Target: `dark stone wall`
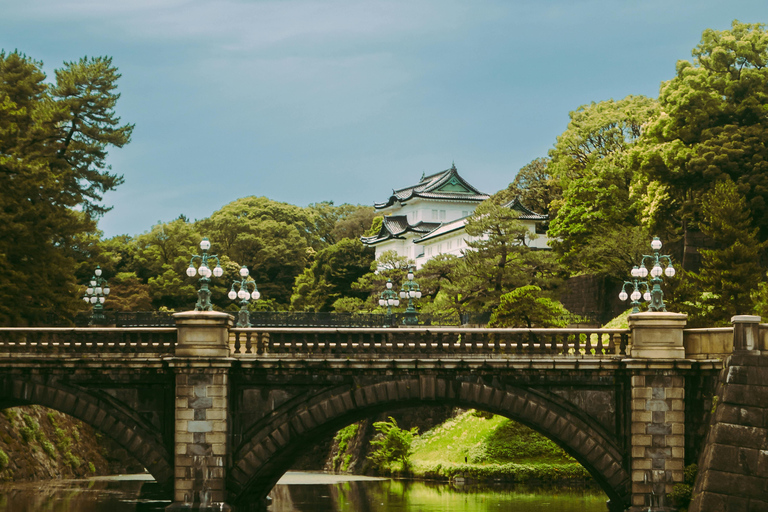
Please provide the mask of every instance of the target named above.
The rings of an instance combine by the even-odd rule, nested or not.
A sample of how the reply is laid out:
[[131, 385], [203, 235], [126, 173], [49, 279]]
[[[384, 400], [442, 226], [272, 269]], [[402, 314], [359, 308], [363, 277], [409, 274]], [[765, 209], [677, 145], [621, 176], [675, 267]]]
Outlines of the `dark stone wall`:
[[694, 489], [694, 497], [689, 511], [694, 512], [714, 512], [763, 511], [768, 510], [768, 355], [742, 352], [729, 357], [720, 376], [716, 407], [703, 451], [699, 460], [699, 473]]
[[629, 308], [629, 302], [621, 302], [618, 298], [622, 284], [616, 280], [602, 276], [590, 275], [583, 275], [570, 278], [566, 281], [559, 300], [571, 312], [586, 317], [600, 324], [605, 323]]

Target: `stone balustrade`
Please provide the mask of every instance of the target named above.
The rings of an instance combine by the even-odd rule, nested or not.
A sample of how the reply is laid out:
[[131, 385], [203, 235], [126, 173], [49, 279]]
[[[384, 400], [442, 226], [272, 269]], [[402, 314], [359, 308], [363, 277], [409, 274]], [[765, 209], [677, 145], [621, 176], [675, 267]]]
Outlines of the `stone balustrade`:
[[52, 328], [0, 328], [0, 358], [29, 354], [61, 355], [68, 354], [142, 354], [160, 356], [174, 353], [177, 340], [177, 329], [173, 327], [165, 328], [101, 328], [97, 327], [81, 328]]

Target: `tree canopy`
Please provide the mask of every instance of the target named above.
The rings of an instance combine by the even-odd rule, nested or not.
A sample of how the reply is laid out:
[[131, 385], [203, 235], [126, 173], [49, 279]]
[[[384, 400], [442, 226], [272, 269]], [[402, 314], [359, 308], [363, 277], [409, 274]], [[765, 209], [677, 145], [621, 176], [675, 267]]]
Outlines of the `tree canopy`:
[[133, 125], [123, 124], [114, 111], [120, 95], [116, 91], [119, 74], [108, 57], [83, 58], [75, 62], [68, 62], [55, 71], [55, 83], [48, 84], [41, 63], [18, 52], [8, 53], [0, 51], [0, 189], [0, 237], [4, 242], [0, 251], [0, 264], [9, 271], [0, 274], [0, 323], [36, 323], [51, 313], [64, 318], [80, 307], [78, 282], [90, 277], [91, 269], [79, 269], [78, 263], [90, 255], [98, 241], [95, 222], [109, 208], [101, 203], [102, 195], [122, 183], [122, 176], [112, 172], [107, 162], [108, 149], [122, 147], [130, 141]]

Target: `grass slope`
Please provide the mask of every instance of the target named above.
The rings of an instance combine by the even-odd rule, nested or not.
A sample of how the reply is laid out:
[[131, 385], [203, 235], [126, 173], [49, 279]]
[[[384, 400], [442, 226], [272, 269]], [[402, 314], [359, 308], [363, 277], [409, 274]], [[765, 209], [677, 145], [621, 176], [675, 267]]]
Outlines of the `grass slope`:
[[451, 479], [460, 476], [480, 481], [499, 480], [519, 482], [533, 480], [550, 481], [577, 478], [591, 478], [584, 468], [552, 442], [529, 428], [503, 417], [472, 411], [468, 411], [422, 434], [414, 441], [411, 459], [411, 471], [416, 476], [426, 478]]

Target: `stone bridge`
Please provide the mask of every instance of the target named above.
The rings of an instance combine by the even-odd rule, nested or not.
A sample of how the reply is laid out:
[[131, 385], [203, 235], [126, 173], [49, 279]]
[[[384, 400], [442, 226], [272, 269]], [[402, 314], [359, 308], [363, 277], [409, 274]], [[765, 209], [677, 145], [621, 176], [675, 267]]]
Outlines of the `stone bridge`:
[[215, 312], [176, 313], [176, 328], [0, 328], [0, 407], [37, 404], [64, 412], [91, 425], [130, 451], [174, 498], [169, 510], [259, 510], [271, 488], [296, 459], [318, 440], [351, 423], [381, 412], [407, 407], [445, 404], [488, 411], [519, 421], [550, 438], [582, 464], [605, 490], [611, 511], [670, 510], [665, 496], [683, 477], [683, 466], [697, 461], [709, 423], [712, 399], [724, 357], [733, 352], [735, 328], [685, 329], [685, 314], [645, 313], [630, 315], [630, 329], [482, 329], [453, 327], [431, 328], [232, 328], [232, 316]]

